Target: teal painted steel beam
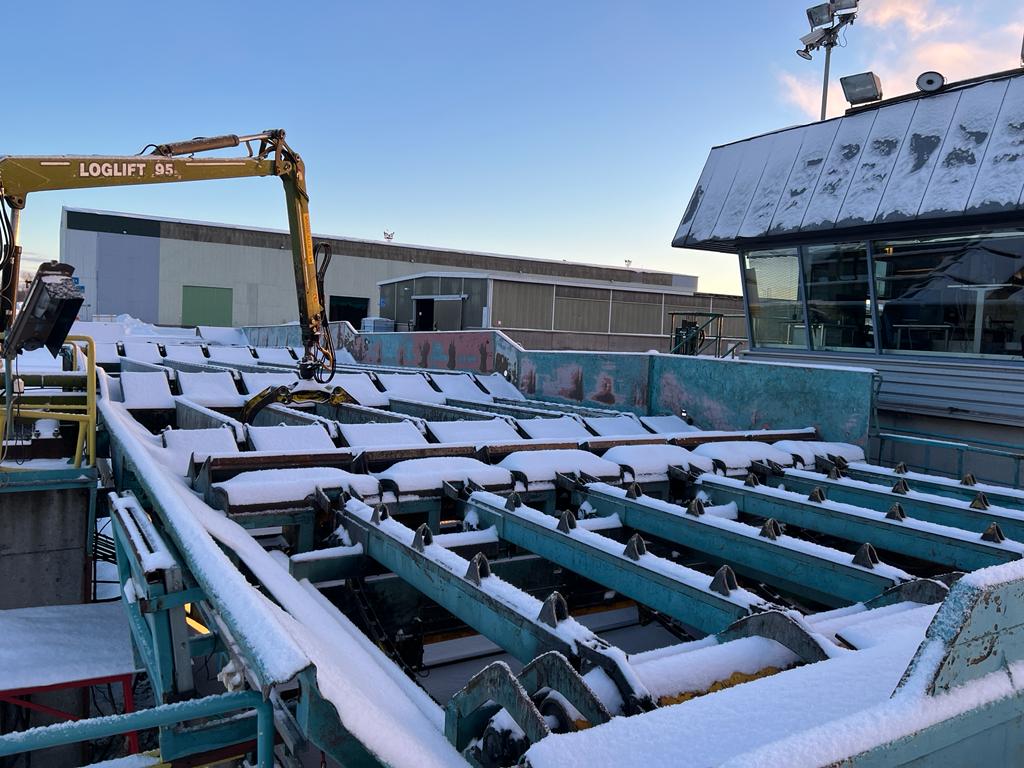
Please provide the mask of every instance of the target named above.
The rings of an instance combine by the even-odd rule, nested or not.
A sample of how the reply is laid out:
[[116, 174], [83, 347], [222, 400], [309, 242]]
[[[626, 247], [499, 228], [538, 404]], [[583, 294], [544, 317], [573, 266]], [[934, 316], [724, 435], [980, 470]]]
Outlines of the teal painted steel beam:
[[1019, 559], [1024, 551], [1024, 546], [1011, 542], [996, 543], [982, 540], [981, 536], [964, 531], [910, 519], [900, 520], [888, 519], [884, 513], [830, 501], [811, 501], [804, 495], [763, 486], [748, 486], [738, 479], [703, 474], [697, 481], [700, 487], [710, 494], [716, 503], [735, 503], [740, 512], [760, 518], [772, 518], [779, 522], [822, 533], [859, 544], [870, 543], [877, 548], [965, 571], [970, 571]]
[[869, 600], [901, 582], [901, 577], [855, 565], [848, 554], [800, 541], [784, 535], [773, 539], [759, 535], [758, 528], [707, 514], [697, 516], [688, 513], [683, 507], [645, 496], [630, 499], [624, 490], [605, 484], [589, 484], [579, 494], [601, 515], [617, 514], [625, 526], [680, 545], [698, 553], [715, 563], [728, 564], [739, 574], [768, 583], [781, 590], [833, 607]]
[[626, 554], [629, 548], [600, 534], [577, 527], [566, 517], [560, 523], [551, 517], [525, 506], [505, 509], [505, 499], [487, 492], [475, 492], [466, 502], [467, 511], [476, 511], [483, 527], [494, 526], [499, 537], [573, 571], [601, 585], [615, 590], [706, 634], [712, 634], [723, 630], [735, 621], [750, 614], [752, 608], [767, 609], [769, 605], [749, 594], [744, 597], [721, 595], [699, 584], [709, 584], [711, 579], [701, 573], [648, 553], [633, 552], [633, 558]]
[[907, 517], [982, 534], [995, 521], [1006, 536], [1017, 541], [1024, 541], [1024, 513], [996, 506], [985, 508], [971, 508], [970, 501], [937, 496], [916, 491], [898, 492], [890, 488], [851, 478], [830, 479], [824, 475], [803, 470], [785, 469], [782, 475], [766, 474], [766, 483], [775, 487], [783, 485], [789, 490], [808, 494], [817, 487], [823, 489], [830, 500], [888, 513], [894, 503], [899, 503]]
[[[98, 408], [110, 439], [112, 467], [118, 488], [137, 488], [136, 496], [151, 507], [154, 523], [167, 538], [184, 569], [188, 571], [208, 597], [211, 609], [217, 613], [238, 642], [248, 669], [259, 686], [268, 688], [275, 683], [284, 681], [275, 679], [276, 674], [267, 664], [264, 650], [270, 641], [263, 626], [258, 633], [246, 620], [251, 617], [241, 609], [245, 602], [236, 600], [233, 592], [223, 586], [239, 580], [215, 577], [203, 561], [203, 556], [219, 556], [218, 545], [198, 534], [199, 523], [175, 509], [178, 491], [132, 432], [121, 413], [108, 401], [100, 399]], [[283, 630], [274, 629], [271, 635], [276, 635], [283, 646], [288, 642]], [[283, 648], [282, 652], [299, 663], [298, 653]], [[172, 505], [164, 509], [164, 502]]]
[[349, 500], [343, 508], [343, 524], [354, 541], [362, 545], [366, 554], [523, 663], [527, 663], [543, 653], [556, 650], [579, 667], [596, 666], [604, 670], [617, 687], [624, 703], [624, 713], [629, 714], [654, 708], [652, 697], [629, 668], [625, 655], [569, 617], [567, 605], [561, 596], [554, 593], [538, 607], [539, 601], [514, 586], [491, 575], [489, 563], [481, 554], [469, 561], [435, 543], [426, 523], [415, 532], [390, 517], [382, 504], [374, 509], [356, 500]]
[[227, 516], [247, 530], [276, 527], [294, 528], [295, 548], [297, 552], [307, 552], [314, 549], [314, 540], [315, 514], [313, 508], [304, 507], [284, 510], [246, 511], [234, 513], [230, 511]]
[[341, 722], [338, 711], [333, 703], [323, 697], [317, 685], [315, 671], [305, 670], [298, 677], [301, 693], [296, 706], [295, 719], [305, 737], [317, 747], [346, 768], [379, 768], [384, 765], [370, 750], [367, 746], [349, 732]]
[[[537, 616], [524, 614], [522, 606], [514, 606], [495, 598], [479, 584], [463, 575], [467, 573], [471, 563], [452, 553], [448, 553], [443, 565], [438, 552], [420, 551], [413, 545], [413, 531], [389, 517], [382, 516], [381, 524], [374, 523], [370, 517], [370, 507], [355, 501], [349, 501], [345, 508], [343, 522], [354, 541], [362, 544], [366, 555], [382, 565], [525, 664], [546, 651], [556, 650], [573, 659], [580, 658], [574, 646], [552, 627], [539, 621]], [[536, 602], [531, 598], [524, 602], [532, 607]], [[463, 574], [455, 574], [452, 567], [457, 567]], [[592, 640], [604, 644], [594, 635]], [[358, 507], [367, 511], [360, 515]], [[432, 544], [429, 549], [441, 549]]]
[[949, 498], [970, 501], [975, 498], [979, 490], [983, 491], [991, 504], [1024, 511], [1024, 491], [1008, 488], [1001, 488], [989, 484], [963, 485], [958, 481], [924, 475], [916, 472], [897, 473], [893, 469], [857, 463], [850, 465], [844, 470], [847, 476], [853, 479], [880, 485], [890, 486], [902, 478], [912, 490]]
[[306, 579], [315, 584], [332, 581], [338, 581], [362, 576], [366, 570], [367, 560], [361, 546], [341, 546], [294, 555], [289, 558], [289, 573], [298, 581]]
[[133, 731], [180, 723], [192, 719], [209, 717], [240, 710], [255, 710], [257, 714], [256, 738], [259, 768], [272, 768], [274, 761], [273, 755], [274, 729], [272, 707], [258, 692], [244, 691], [206, 697], [124, 714], [66, 722], [0, 735], [0, 757], [113, 736]]

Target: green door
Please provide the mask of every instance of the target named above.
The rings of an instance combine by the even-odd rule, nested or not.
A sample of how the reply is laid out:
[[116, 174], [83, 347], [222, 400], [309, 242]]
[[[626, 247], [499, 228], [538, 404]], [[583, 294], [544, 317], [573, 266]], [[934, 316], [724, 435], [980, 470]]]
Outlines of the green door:
[[227, 288], [185, 285], [182, 289], [182, 316], [181, 325], [186, 326], [221, 326], [228, 327], [232, 326], [232, 288]]

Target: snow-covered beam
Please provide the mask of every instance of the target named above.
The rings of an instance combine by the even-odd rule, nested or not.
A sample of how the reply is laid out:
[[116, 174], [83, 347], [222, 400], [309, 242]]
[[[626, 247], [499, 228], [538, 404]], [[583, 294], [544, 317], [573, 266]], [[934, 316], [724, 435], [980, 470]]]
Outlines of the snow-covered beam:
[[1024, 541], [1024, 512], [997, 506], [984, 494], [976, 492], [971, 500], [952, 499], [911, 489], [906, 482], [897, 477], [889, 487], [847, 477], [832, 479], [819, 473], [796, 469], [785, 469], [778, 473], [769, 473], [763, 477], [767, 484], [776, 487], [783, 486], [792, 491], [809, 494], [816, 488], [821, 488], [829, 500], [889, 513], [895, 504], [908, 517], [981, 534], [995, 522], [1005, 536], [1016, 541]]
[[343, 524], [354, 542], [362, 546], [366, 554], [525, 664], [548, 650], [558, 651], [577, 666], [596, 666], [604, 670], [617, 686], [629, 712], [653, 707], [649, 694], [631, 672], [626, 656], [570, 617], [564, 599], [556, 592], [543, 602], [491, 574], [488, 560], [480, 554], [468, 561], [434, 542], [429, 528], [425, 525], [414, 531], [390, 517], [383, 505], [373, 508], [351, 498], [343, 507]]
[[601, 534], [578, 527], [572, 513], [565, 513], [560, 520], [518, 503], [515, 494], [507, 499], [479, 490], [466, 500], [466, 510], [475, 512], [483, 527], [494, 527], [499, 537], [661, 612], [702, 633], [713, 634], [755, 610], [768, 609], [767, 603], [743, 589], [715, 591], [712, 577], [647, 552], [642, 538], [635, 536], [626, 546]]
[[718, 563], [727, 564], [739, 574], [763, 581], [779, 589], [826, 605], [837, 606], [871, 599], [897, 584], [912, 579], [910, 574], [882, 564], [869, 568], [854, 563], [849, 554], [781, 534], [775, 526], [753, 527], [705, 510], [703, 503], [694, 502], [687, 508], [602, 483], [580, 486], [579, 497], [602, 515], [618, 514], [623, 525], [680, 545]]
[[1015, 542], [992, 540], [987, 536], [911, 519], [828, 500], [821, 491], [809, 495], [704, 473], [697, 480], [700, 488], [707, 492], [719, 503], [735, 503], [741, 513], [815, 531], [863, 545], [869, 543], [882, 550], [893, 552], [949, 567], [967, 571], [1017, 560], [1024, 554], [1024, 546]]

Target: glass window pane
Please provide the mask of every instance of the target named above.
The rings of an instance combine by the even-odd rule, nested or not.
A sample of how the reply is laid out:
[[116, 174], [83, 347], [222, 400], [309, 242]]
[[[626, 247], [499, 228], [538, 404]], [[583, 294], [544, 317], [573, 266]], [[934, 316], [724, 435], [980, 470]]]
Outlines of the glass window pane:
[[754, 335], [753, 345], [765, 347], [807, 347], [807, 336], [799, 280], [799, 260], [796, 248], [786, 248], [747, 252], [744, 257], [745, 266], [744, 275]]
[[481, 327], [483, 308], [486, 302], [487, 288], [487, 281], [483, 279], [467, 279], [463, 283], [463, 291], [467, 296], [463, 308], [463, 328], [474, 328]]
[[412, 298], [414, 285], [412, 280], [408, 280], [397, 283], [396, 312], [395, 319], [397, 323], [411, 323], [413, 318], [413, 302]]
[[804, 287], [807, 294], [812, 346], [816, 349], [874, 349], [870, 303], [868, 263], [866, 243], [845, 243], [830, 245], [805, 247], [803, 257]]
[[875, 275], [882, 349], [898, 353], [1021, 356], [1024, 333], [1024, 231], [1008, 231], [967, 236], [956, 236], [880, 242], [875, 244]]
[[396, 320], [396, 308], [397, 284], [392, 283], [380, 286], [380, 300], [379, 315], [382, 317]]

